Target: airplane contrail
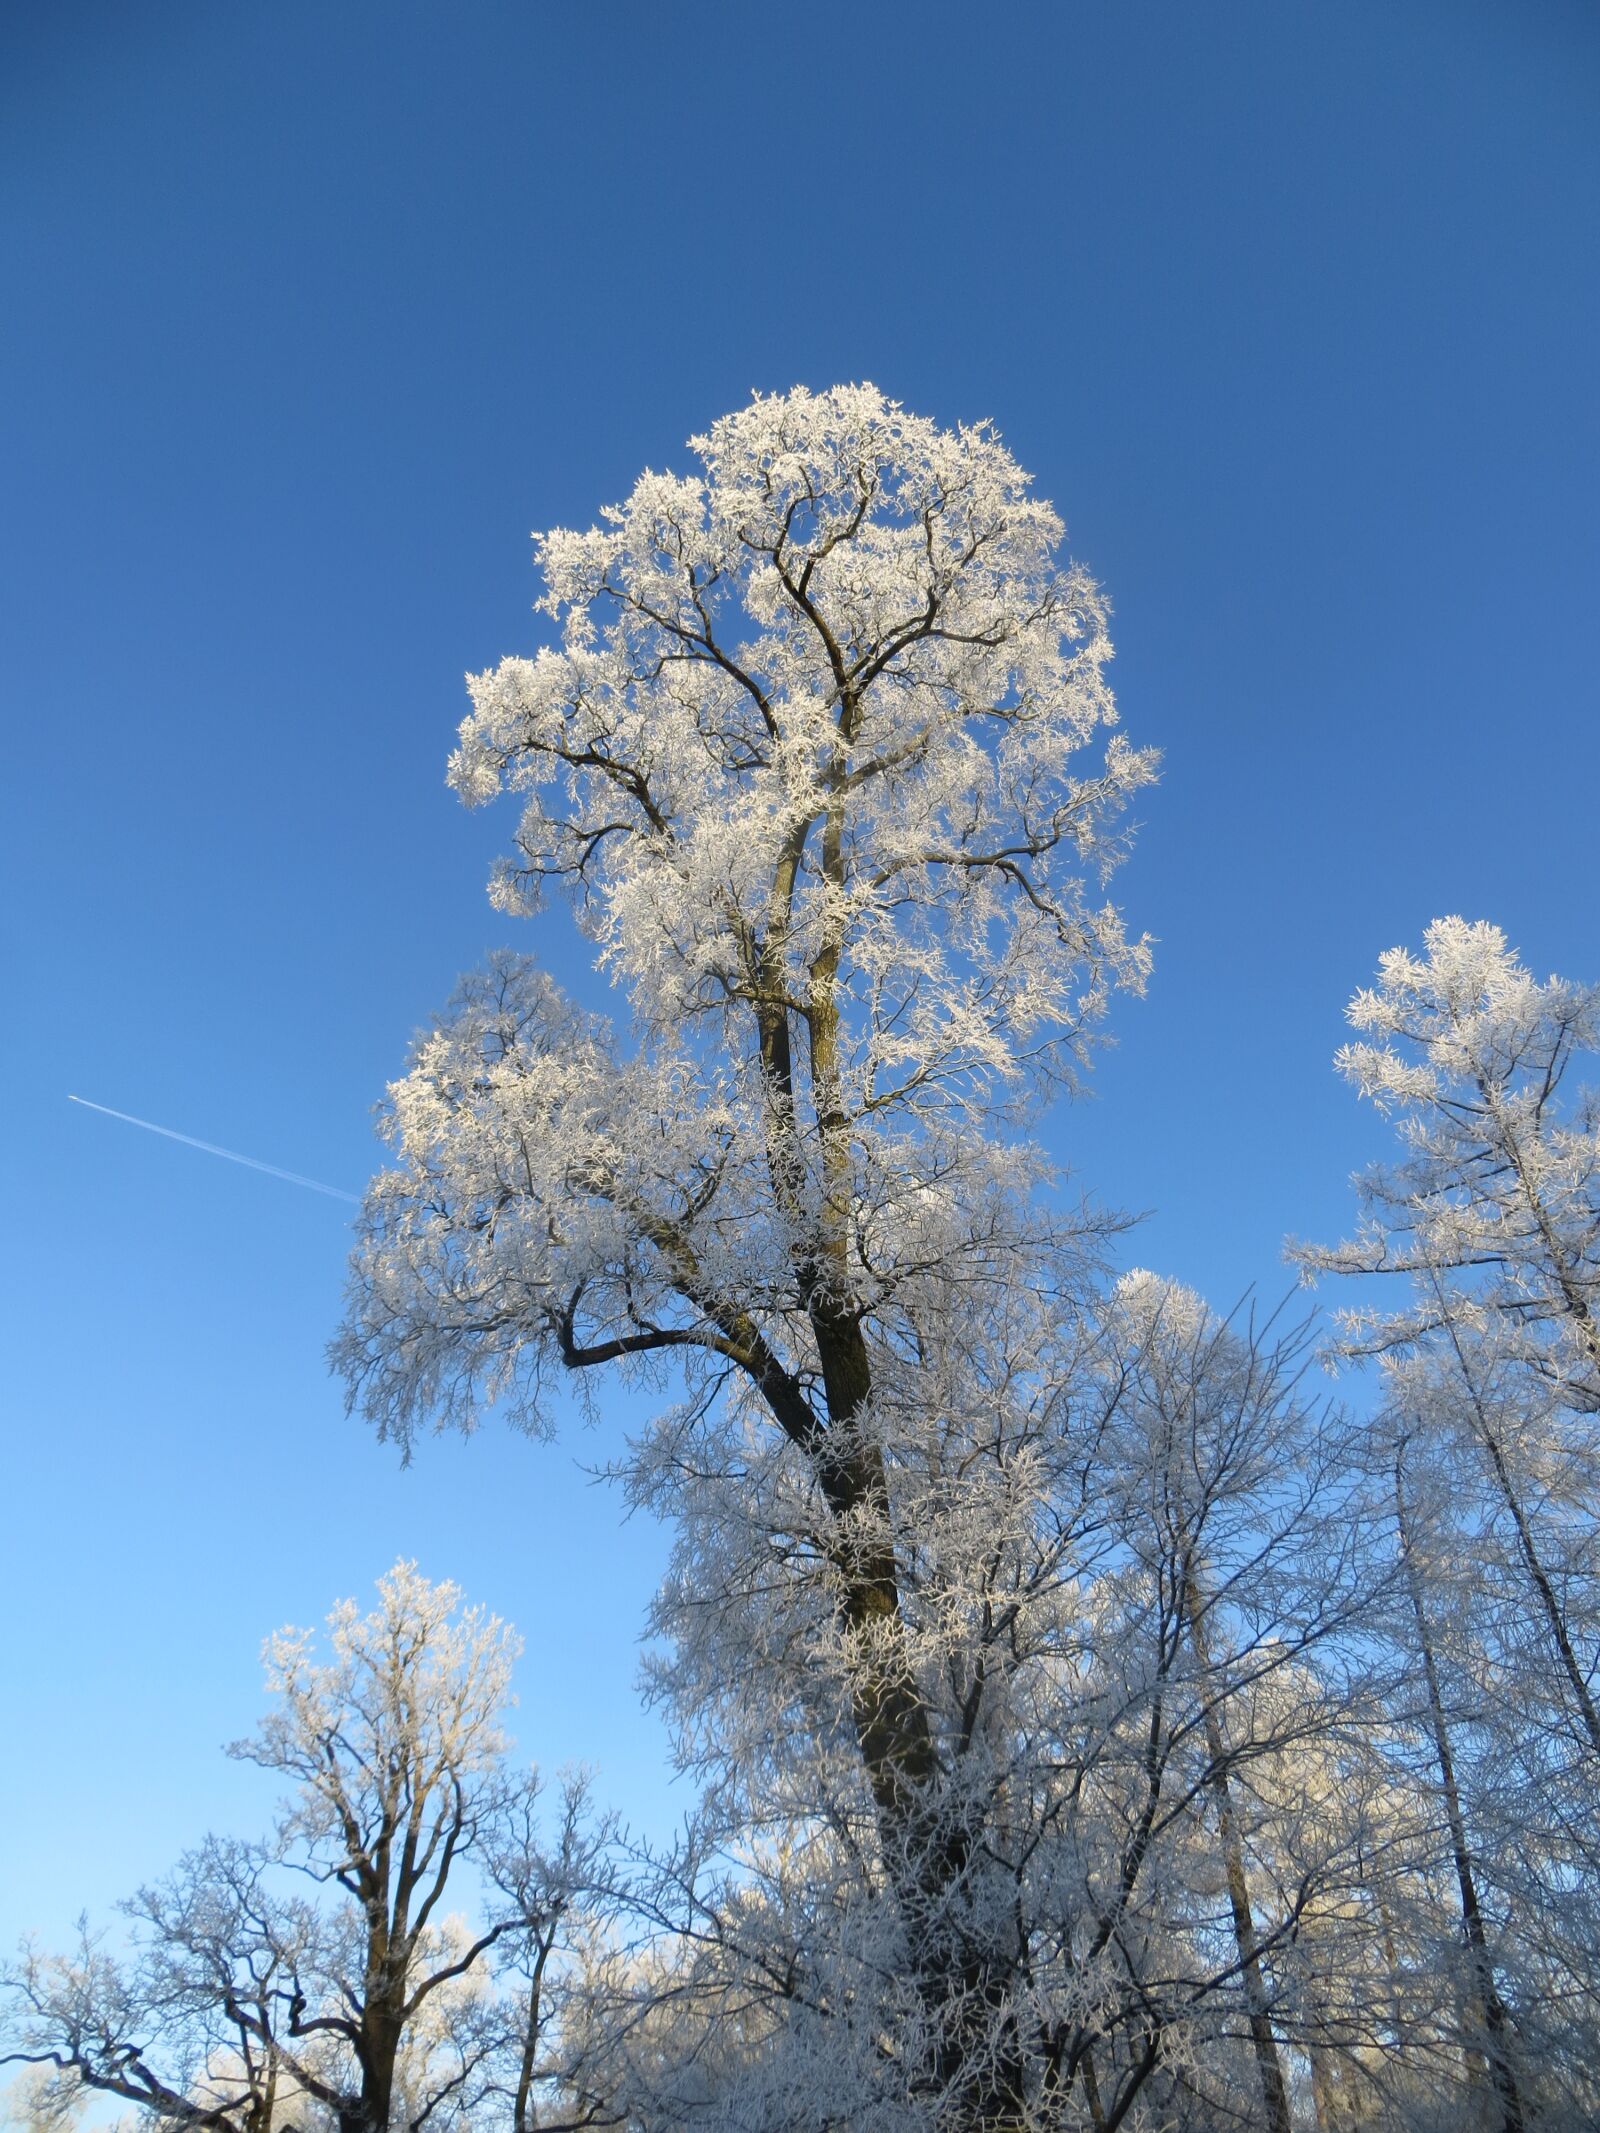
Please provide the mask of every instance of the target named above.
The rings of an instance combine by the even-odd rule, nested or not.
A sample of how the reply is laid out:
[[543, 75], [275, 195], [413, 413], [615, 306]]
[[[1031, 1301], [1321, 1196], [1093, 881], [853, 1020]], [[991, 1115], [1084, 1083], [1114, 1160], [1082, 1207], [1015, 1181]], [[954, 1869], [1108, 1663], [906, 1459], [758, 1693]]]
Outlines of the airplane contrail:
[[359, 1204], [360, 1196], [279, 1167], [77, 1096], [69, 1094], [67, 1100], [183, 1144], [331, 1197]]

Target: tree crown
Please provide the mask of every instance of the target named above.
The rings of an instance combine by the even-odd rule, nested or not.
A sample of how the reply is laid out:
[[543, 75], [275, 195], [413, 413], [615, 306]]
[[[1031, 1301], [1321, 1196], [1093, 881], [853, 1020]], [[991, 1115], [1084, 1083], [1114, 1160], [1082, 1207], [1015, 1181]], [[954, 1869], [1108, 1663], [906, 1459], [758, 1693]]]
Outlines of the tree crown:
[[[515, 857], [500, 868], [493, 893], [509, 909], [532, 909], [551, 880], [574, 890], [603, 957], [646, 1025], [677, 1037], [683, 1017], [753, 1005], [806, 1009], [823, 955], [859, 1013], [859, 1070], [874, 1086], [930, 1067], [1007, 1069], [1013, 1048], [1095, 1014], [1111, 981], [1140, 982], [1149, 959], [1108, 910], [1090, 909], [1072, 867], [1105, 873], [1120, 854], [1113, 819], [1154, 766], [1115, 734], [1104, 599], [1086, 573], [1055, 559], [1063, 527], [986, 423], [944, 431], [865, 386], [758, 398], [693, 441], [701, 475], [645, 474], [598, 528], [538, 537], [544, 611], [561, 624], [561, 644], [477, 676], [449, 777], [469, 805], [511, 789], [526, 795]], [[1098, 772], [1076, 776], [1068, 763], [1104, 727], [1111, 740]]]

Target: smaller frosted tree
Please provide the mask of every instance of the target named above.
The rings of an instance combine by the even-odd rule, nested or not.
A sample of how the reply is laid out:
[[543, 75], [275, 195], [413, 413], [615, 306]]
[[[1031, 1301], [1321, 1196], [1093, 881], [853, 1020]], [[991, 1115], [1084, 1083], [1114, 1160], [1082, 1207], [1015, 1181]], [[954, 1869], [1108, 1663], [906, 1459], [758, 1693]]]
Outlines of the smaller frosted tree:
[[[132, 1950], [119, 1956], [86, 1930], [69, 1956], [26, 1950], [6, 1980], [9, 2058], [52, 2069], [57, 2096], [97, 2091], [189, 2133], [273, 2133], [274, 2128], [332, 2125], [344, 2133], [457, 2125], [488, 2099], [516, 2097], [516, 2123], [527, 2124], [531, 2090], [557, 2087], [549, 2016], [566, 1939], [606, 1832], [588, 1815], [585, 1785], [570, 1783], [554, 1848], [543, 1842], [537, 1773], [510, 1774], [503, 1721], [518, 1642], [504, 1623], [401, 1562], [379, 1582], [377, 1608], [364, 1614], [348, 1600], [330, 1613], [325, 1653], [310, 1631], [280, 1630], [263, 1648], [274, 1706], [256, 1733], [228, 1751], [291, 1781], [273, 1836], [259, 1845], [208, 1838], [164, 1883], [142, 1890], [125, 1908], [134, 1923]], [[503, 1991], [495, 1977], [533, 1963], [541, 1992]], [[486, 1915], [468, 1926], [458, 1906], [469, 1882]], [[577, 2100], [562, 2116], [572, 2126], [591, 2123], [598, 2105]]]
[[[319, 1661], [310, 1632], [284, 1631], [267, 1640], [267, 1680], [278, 1701], [254, 1738], [235, 1745], [234, 1753], [290, 1778], [295, 1788], [279, 1826], [277, 1852], [314, 1880], [338, 1888], [350, 1902], [326, 1953], [312, 1938], [291, 1970], [287, 2026], [295, 2043], [319, 2038], [332, 2048], [336, 2073], [298, 2064], [302, 2081], [337, 2115], [342, 2133], [383, 2133], [389, 2124], [402, 2040], [436, 1992], [471, 1969], [517, 1921], [499, 1920], [462, 1948], [437, 1945], [442, 1899], [456, 1865], [490, 1850], [508, 1799], [498, 1774], [507, 1746], [501, 1723], [516, 1643], [503, 1624], [476, 1608], [462, 1609], [457, 1587], [431, 1584], [410, 1564], [398, 1564], [379, 1584], [379, 1608], [364, 1616], [347, 1600], [329, 1615], [329, 1657]], [[363, 1985], [352, 2006], [344, 1971], [346, 1947], [354, 1954]]]

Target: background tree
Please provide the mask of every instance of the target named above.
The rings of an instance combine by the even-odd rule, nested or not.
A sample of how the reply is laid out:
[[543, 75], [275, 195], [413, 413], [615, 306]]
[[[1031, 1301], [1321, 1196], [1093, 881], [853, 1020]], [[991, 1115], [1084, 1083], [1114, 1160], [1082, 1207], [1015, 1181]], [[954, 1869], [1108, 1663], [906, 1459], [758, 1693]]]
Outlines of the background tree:
[[[556, 2083], [549, 2023], [521, 1992], [510, 2002], [493, 1988], [492, 1956], [513, 1968], [531, 1956], [553, 2004], [561, 1951], [605, 1831], [591, 1826], [583, 1784], [568, 1786], [554, 1850], [541, 1841], [538, 1776], [508, 1773], [503, 1721], [517, 1641], [505, 1625], [402, 1562], [378, 1582], [379, 1605], [366, 1615], [345, 1601], [329, 1616], [326, 1658], [309, 1631], [281, 1630], [264, 1647], [273, 1708], [255, 1735], [229, 1750], [292, 1781], [273, 1838], [261, 1845], [208, 1839], [165, 1883], [143, 1890], [126, 1908], [135, 1925], [132, 1955], [117, 1958], [87, 1932], [71, 1957], [27, 1951], [7, 1981], [10, 2057], [56, 2069], [61, 2097], [84, 2089], [117, 2097], [171, 2126], [253, 2133], [327, 2123], [342, 2133], [409, 2133], [463, 2123], [504, 2084], [507, 2055], [516, 2058], [522, 2126], [533, 2091]], [[447, 1893], [486, 1901], [488, 1917], [475, 1929], [445, 1905]], [[569, 2114], [572, 2125], [591, 2123], [601, 2107], [592, 2099]]]
[[1359, 1960], [1358, 1935], [1345, 1912], [1369, 1824], [1373, 1769], [1350, 1663], [1370, 1596], [1354, 1570], [1364, 1554], [1365, 1518], [1348, 1466], [1343, 1416], [1304, 1398], [1300, 1385], [1309, 1333], [1223, 1321], [1191, 1291], [1141, 1271], [1121, 1280], [1107, 1303], [1093, 1373], [1105, 1389], [1105, 1421], [1089, 1471], [1109, 1514], [1113, 1545], [1090, 1597], [1103, 1626], [1098, 1661], [1101, 1706], [1117, 1713], [1101, 1754], [1115, 1784], [1116, 1865], [1093, 1902], [1109, 1947], [1149, 1951], [1129, 1978], [1152, 2024], [1175, 2032], [1165, 2055], [1182, 2091], [1167, 2103], [1175, 2123], [1203, 2123], [1240, 2105], [1243, 2084], [1256, 2088], [1261, 2124], [1283, 2133], [1292, 2125], [1290, 2045], [1303, 2053], [1327, 2039], [1326, 2005], [1301, 1956], [1309, 1918], [1341, 1919], [1341, 1964]]
[[1593, 1095], [1574, 1084], [1600, 1033], [1600, 993], [1556, 979], [1534, 981], [1496, 927], [1447, 918], [1428, 926], [1421, 956], [1395, 948], [1381, 959], [1377, 987], [1357, 993], [1348, 1015], [1364, 1038], [1339, 1052], [1338, 1068], [1398, 1124], [1401, 1157], [1358, 1180], [1364, 1218], [1354, 1240], [1335, 1248], [1298, 1247], [1306, 1271], [1401, 1277], [1401, 1298], [1371, 1297], [1341, 1314], [1340, 1353], [1379, 1358], [1385, 1383], [1378, 1439], [1386, 1447], [1406, 1606], [1392, 1631], [1408, 1687], [1395, 1745], [1431, 1811], [1440, 1918], [1455, 1923], [1438, 1941], [1437, 1963], [1461, 1979], [1454, 2032], [1464, 2040], [1471, 2086], [1492, 2091], [1496, 2124], [1587, 2110], [1600, 1834], [1594, 1808], [1600, 1734], [1593, 1678], [1600, 1651], [1600, 1352], [1594, 1332], [1600, 1281], [1600, 1137]]

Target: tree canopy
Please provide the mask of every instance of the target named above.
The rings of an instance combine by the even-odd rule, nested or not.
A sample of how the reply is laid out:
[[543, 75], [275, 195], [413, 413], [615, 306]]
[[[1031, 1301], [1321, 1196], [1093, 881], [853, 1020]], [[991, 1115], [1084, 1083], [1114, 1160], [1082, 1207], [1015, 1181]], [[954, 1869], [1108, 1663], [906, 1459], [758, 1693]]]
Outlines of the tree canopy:
[[[1339, 1070], [1399, 1123], [1399, 1158], [1364, 1175], [1355, 1238], [1296, 1250], [1303, 1271], [1369, 1281], [1322, 1356], [1376, 1364], [1364, 1409], [1307, 1376], [1319, 1330], [1111, 1264], [1121, 1217], [1063, 1196], [1034, 1128], [1040, 1104], [1077, 1088], [1114, 993], [1144, 985], [1152, 951], [1104, 898], [1155, 758], [1124, 740], [1109, 689], [1105, 597], [1061, 552], [1062, 526], [987, 423], [948, 431], [861, 386], [758, 398], [693, 441], [697, 473], [647, 473], [596, 528], [536, 539], [550, 643], [475, 677], [449, 778], [469, 806], [515, 795], [519, 820], [491, 894], [512, 913], [566, 897], [616, 1002], [610, 1017], [573, 1002], [531, 958], [496, 955], [419, 1038], [383, 1112], [391, 1159], [365, 1197], [336, 1361], [355, 1404], [407, 1455], [424, 1427], [471, 1428], [494, 1407], [541, 1436], [610, 1373], [659, 1391], [659, 1411], [616, 1462], [624, 1495], [674, 1529], [645, 1666], [696, 1800], [670, 1842], [630, 1837], [569, 1786], [556, 1839], [539, 1837], [535, 1788], [501, 1769], [506, 1634], [402, 1565], [372, 1616], [338, 1613], [328, 1662], [295, 1634], [268, 1647], [279, 1708], [247, 1751], [297, 1787], [273, 1845], [205, 1848], [135, 1907], [142, 1954], [28, 1958], [13, 1981], [27, 2055], [194, 2133], [270, 2133], [313, 2105], [349, 2133], [485, 2124], [865, 2133], [1305, 2133], [1526, 2133], [1598, 2121], [1600, 1661], [1600, 1112], [1575, 1082], [1600, 1040], [1600, 994], [1529, 974], [1494, 926], [1442, 918], [1355, 997]], [[476, 1860], [486, 1919], [446, 1928], [444, 1880]], [[271, 1877], [291, 1863], [338, 1899], [284, 1904]]]

